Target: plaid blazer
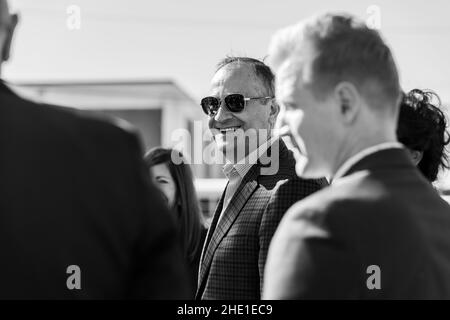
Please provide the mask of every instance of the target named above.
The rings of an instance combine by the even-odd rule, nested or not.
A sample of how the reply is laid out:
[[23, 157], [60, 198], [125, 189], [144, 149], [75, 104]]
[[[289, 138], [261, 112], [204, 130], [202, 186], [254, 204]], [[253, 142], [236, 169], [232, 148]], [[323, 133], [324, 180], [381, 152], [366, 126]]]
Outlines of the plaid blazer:
[[224, 212], [219, 224], [218, 222], [222, 209], [225, 190], [217, 207], [203, 247], [199, 272], [199, 278], [196, 299], [260, 299], [262, 290], [264, 267], [270, 242], [279, 222], [287, 209], [297, 201], [320, 189], [326, 184], [326, 180], [304, 180], [297, 177], [295, 171], [295, 159], [282, 140], [279, 140], [279, 167], [277, 173], [273, 175], [261, 175], [262, 164], [258, 163], [253, 165], [242, 181]]

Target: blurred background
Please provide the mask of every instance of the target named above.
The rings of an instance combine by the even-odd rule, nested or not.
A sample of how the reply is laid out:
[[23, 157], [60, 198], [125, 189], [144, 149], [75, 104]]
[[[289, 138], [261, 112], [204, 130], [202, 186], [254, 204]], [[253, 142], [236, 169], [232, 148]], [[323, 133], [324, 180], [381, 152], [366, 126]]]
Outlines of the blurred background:
[[[445, 106], [450, 105], [450, 21], [448, 17], [450, 6], [449, 0], [345, 1], [318, 0], [312, 1], [284, 0], [230, 0], [226, 1], [204, 0], [177, 1], [173, 0], [69, 0], [10, 0], [11, 8], [20, 14], [20, 21], [14, 42], [12, 59], [4, 68], [4, 79], [13, 83], [17, 90], [34, 99], [105, 113], [127, 120], [139, 129], [146, 149], [157, 145], [170, 146], [172, 130], [183, 128], [192, 132], [195, 121], [206, 121], [199, 105], [201, 97], [208, 94], [209, 83], [218, 61], [226, 55], [244, 55], [261, 59], [265, 57], [271, 36], [279, 28], [296, 22], [313, 14], [328, 11], [346, 11], [357, 15], [379, 28], [393, 50], [399, 69], [404, 90], [415, 88], [433, 89], [441, 98]], [[197, 186], [203, 200], [204, 210], [209, 210], [225, 186], [219, 165], [196, 165]], [[450, 189], [449, 174], [442, 174], [438, 184], [441, 189]]]

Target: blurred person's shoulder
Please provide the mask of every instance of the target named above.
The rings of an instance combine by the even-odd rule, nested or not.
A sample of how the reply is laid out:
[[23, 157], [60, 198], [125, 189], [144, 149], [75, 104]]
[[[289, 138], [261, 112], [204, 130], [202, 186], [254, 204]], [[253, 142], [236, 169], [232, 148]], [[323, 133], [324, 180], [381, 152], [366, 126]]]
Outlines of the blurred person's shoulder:
[[373, 212], [382, 210], [385, 205], [389, 205], [389, 191], [371, 181], [369, 172], [358, 172], [334, 182], [328, 186], [321, 189], [302, 200], [297, 202], [290, 208], [286, 214], [286, 219], [291, 221], [302, 221], [307, 220], [315, 224], [346, 228], [345, 225], [352, 225], [352, 222], [357, 223], [361, 223], [361, 218], [372, 214]]
[[271, 202], [280, 204], [289, 207], [294, 204], [294, 203], [312, 195], [321, 190], [329, 185], [327, 180], [325, 178], [313, 179], [307, 179], [301, 178], [296, 175], [290, 176], [290, 178], [278, 181], [278, 182], [273, 190], [273, 193], [271, 198]]
[[296, 194], [300, 191], [307, 189], [307, 191], [315, 192], [328, 186], [328, 182], [325, 178], [311, 179], [307, 179], [299, 177], [296, 174], [288, 179], [280, 180], [274, 188], [274, 192], [275, 196], [279, 196], [283, 194]]
[[[131, 125], [124, 121], [98, 112], [91, 112], [70, 107], [56, 105], [32, 101], [24, 98], [11, 91], [9, 94], [2, 93], [0, 99], [5, 116], [10, 124], [15, 130], [33, 134], [35, 140], [46, 136], [59, 137], [64, 138], [66, 142], [74, 140], [80, 142], [103, 144], [114, 144], [118, 146], [122, 140], [135, 141], [137, 132]], [[57, 138], [52, 140], [56, 142]]]

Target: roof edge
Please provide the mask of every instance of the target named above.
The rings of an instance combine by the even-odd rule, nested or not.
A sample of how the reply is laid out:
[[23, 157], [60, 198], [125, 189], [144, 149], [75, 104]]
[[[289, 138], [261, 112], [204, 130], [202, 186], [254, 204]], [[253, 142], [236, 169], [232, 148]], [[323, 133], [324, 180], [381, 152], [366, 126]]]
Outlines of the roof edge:
[[154, 85], [175, 85], [182, 90], [176, 82], [172, 80], [168, 79], [159, 79], [155, 80], [143, 79], [119, 79], [111, 80], [100, 79], [96, 80], [49, 80], [44, 81], [34, 80], [29, 82], [13, 81], [9, 82], [12, 86], [31, 87], [35, 87], [42, 86], [53, 87], [76, 86], [81, 86], [114, 85], [147, 85], [145, 84]]

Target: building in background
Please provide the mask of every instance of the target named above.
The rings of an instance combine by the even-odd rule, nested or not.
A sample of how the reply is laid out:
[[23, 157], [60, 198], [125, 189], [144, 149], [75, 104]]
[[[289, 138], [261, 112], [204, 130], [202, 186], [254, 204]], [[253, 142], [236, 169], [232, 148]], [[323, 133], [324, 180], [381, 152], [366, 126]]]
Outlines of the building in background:
[[[172, 141], [172, 135], [178, 129], [183, 129], [190, 133], [191, 140], [189, 143], [193, 146], [197, 143], [205, 144], [198, 136], [194, 137], [195, 123], [203, 123], [202, 127], [206, 129], [206, 118], [197, 102], [174, 82], [170, 80], [162, 81], [116, 81], [62, 82], [46, 83], [42, 82], [13, 84], [12, 89], [31, 100], [75, 108], [95, 113], [101, 113], [127, 121], [138, 130], [145, 150], [156, 146], [173, 147], [179, 143]], [[208, 217], [213, 211], [219, 197], [225, 186], [220, 165], [192, 164], [193, 171], [196, 178], [196, 186], [204, 214]], [[191, 150], [189, 145], [182, 150]]]
[[[185, 150], [193, 150], [195, 145], [201, 143], [203, 148], [208, 141], [202, 141], [198, 136], [194, 139], [195, 122], [202, 122], [203, 130], [207, 129], [207, 120], [198, 103], [172, 80], [153, 81], [108, 81], [46, 82], [20, 83], [11, 85], [12, 89], [23, 96], [35, 101], [66, 106], [97, 113], [101, 113], [122, 119], [133, 125], [139, 132], [145, 151], [156, 146], [172, 147], [177, 144], [172, 141], [172, 134], [178, 129], [183, 129], [189, 131], [191, 137], [190, 146], [185, 146]], [[192, 165], [196, 187], [205, 217], [209, 219], [226, 184], [220, 165], [210, 165], [204, 163]], [[443, 172], [434, 186], [445, 195], [445, 199], [450, 201], [450, 172]], [[443, 103], [443, 108], [449, 118], [449, 103]]]

